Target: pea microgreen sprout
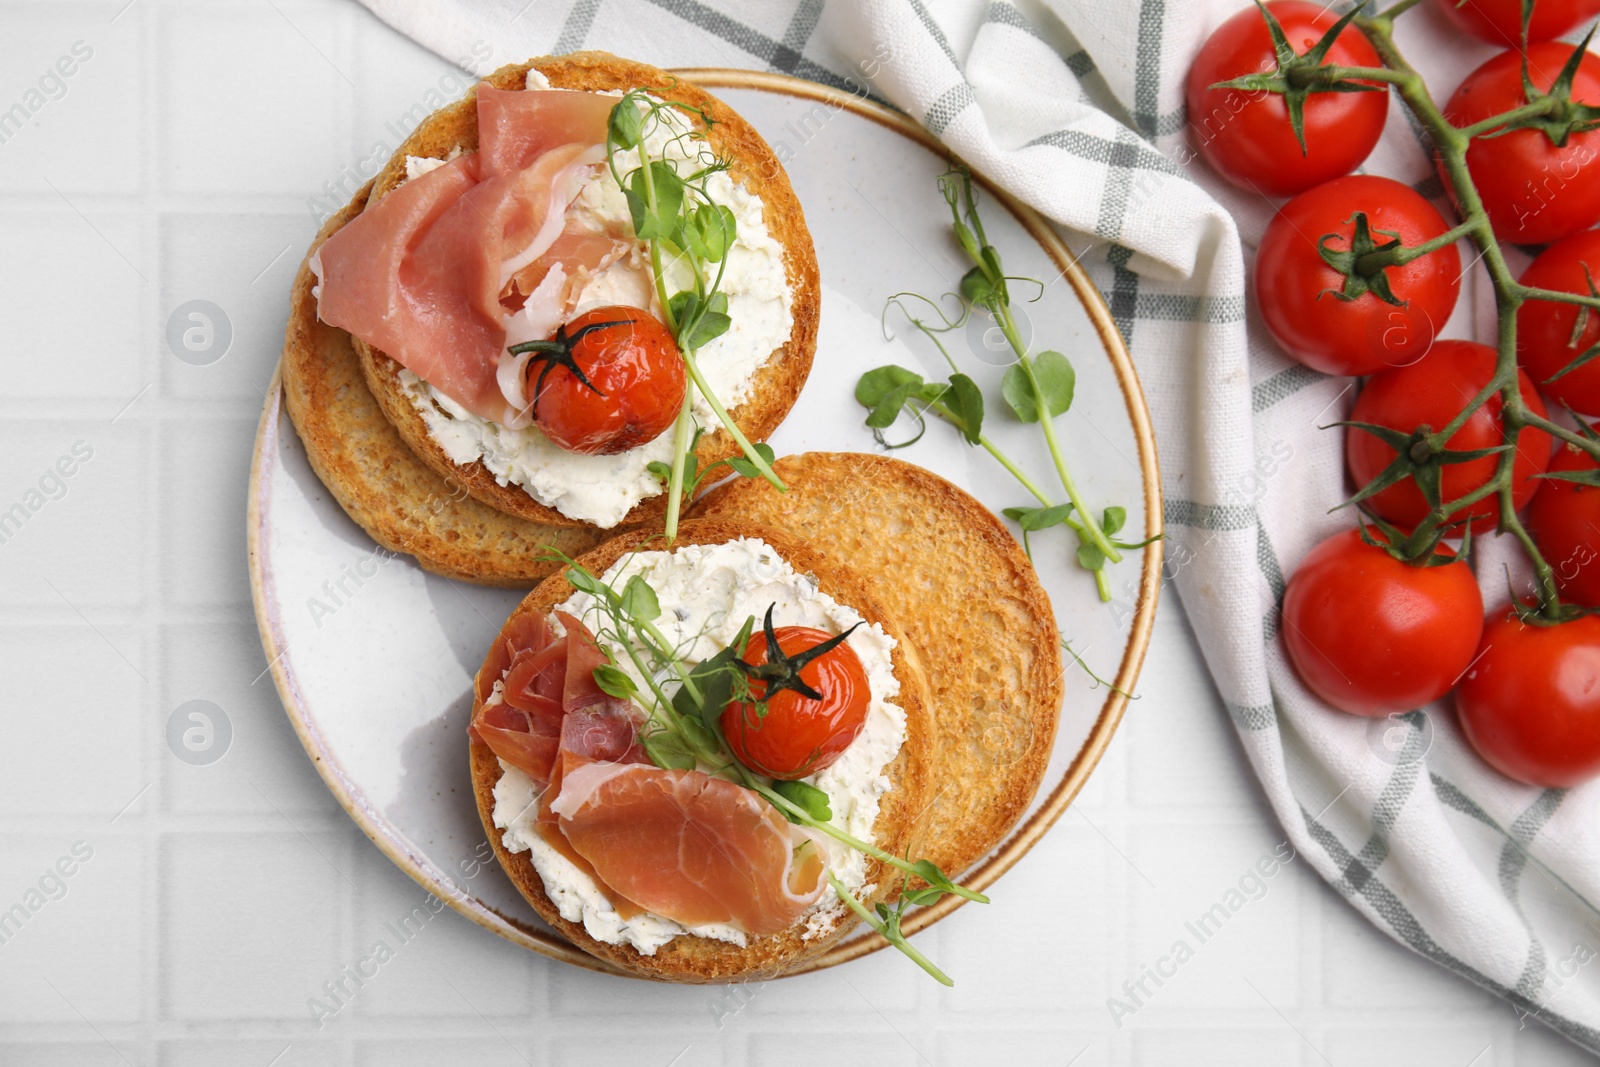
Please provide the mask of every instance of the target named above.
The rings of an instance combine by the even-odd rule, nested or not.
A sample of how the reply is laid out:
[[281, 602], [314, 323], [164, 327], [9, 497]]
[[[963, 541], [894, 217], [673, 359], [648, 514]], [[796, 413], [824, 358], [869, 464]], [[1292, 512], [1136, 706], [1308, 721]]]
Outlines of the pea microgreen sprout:
[[[721, 468], [726, 468], [733, 473], [743, 477], [752, 478], [761, 476], [758, 469], [748, 458], [737, 456], [722, 459], [700, 468], [696, 450], [705, 432], [703, 428], [697, 426], [685, 451], [680, 493], [682, 502], [693, 500], [702, 485], [719, 480]], [[647, 465], [647, 470], [665, 483], [671, 484], [672, 470], [670, 464], [654, 461]], [[771, 446], [764, 442], [753, 442], [753, 448], [770, 464], [775, 460], [775, 454]]]
[[975, 308], [981, 308], [992, 316], [1019, 361], [1003, 375], [1002, 396], [1021, 421], [1038, 423], [1065, 492], [1084, 523], [1083, 535], [1099, 554], [1113, 563], [1122, 560], [1122, 554], [1100, 525], [1094, 522], [1067, 466], [1052, 421], [1071, 407], [1076, 378], [1070, 361], [1060, 352], [1046, 350], [1034, 356], [1020, 336], [1012, 310], [1008, 282], [997, 251], [986, 239], [970, 174], [965, 168], [955, 167], [939, 177], [940, 189], [952, 213], [954, 231], [962, 247], [974, 264], [960, 282], [961, 295]]
[[[631, 575], [620, 592], [565, 554], [555, 550], [543, 558], [566, 565], [564, 576], [572, 587], [593, 597], [603, 618], [595, 633], [610, 662], [594, 669], [595, 683], [610, 696], [640, 701], [649, 717], [639, 742], [655, 766], [671, 769], [699, 768], [757, 792], [792, 823], [808, 827], [925, 883], [922, 887], [904, 889], [895, 912], [880, 903], [876, 919], [836, 881], [833, 886], [840, 899], [901, 951], [946, 985], [951, 980], [908, 945], [900, 932], [899, 917], [909, 905], [928, 905], [947, 895], [987, 904], [988, 896], [955, 883], [934, 862], [898, 857], [833, 825], [826, 792], [801, 781], [775, 781], [755, 773], [734, 758], [719, 725], [723, 710], [733, 701], [762, 705], [750, 687], [752, 676], [774, 685], [783, 666], [796, 671], [803, 652], [769, 675], [742, 661], [742, 652], [757, 623], [753, 616], [746, 619], [734, 641], [692, 668], [685, 666], [681, 652], [654, 623], [662, 611], [654, 591], [640, 575]], [[641, 693], [632, 675], [617, 666], [614, 657], [621, 651], [647, 689]], [[670, 696], [664, 687], [673, 679], [679, 687]], [[772, 608], [767, 609], [765, 628], [772, 630]], [[778, 648], [769, 633], [769, 648]]]
[[[753, 445], [725, 409], [701, 373], [696, 352], [730, 328], [727, 297], [720, 287], [738, 225], [730, 208], [713, 201], [707, 190], [708, 179], [729, 165], [708, 146], [703, 133], [691, 126], [678, 130], [668, 116], [677, 111], [694, 116], [709, 128], [715, 121], [709, 110], [659, 98], [641, 88], [626, 92], [610, 112], [606, 161], [627, 202], [635, 234], [647, 245], [653, 282], [664, 320], [679, 345], [686, 370], [695, 387], [742, 452], [749, 467], [781, 491], [785, 487], [772, 468], [772, 451]], [[668, 497], [665, 531], [669, 541], [675, 537], [685, 493], [687, 458], [699, 436], [689, 391], [673, 427], [673, 460], [666, 477]], [[651, 157], [650, 136], [660, 128], [669, 131], [668, 144], [684, 147], [686, 173], [680, 173], [678, 159]], [[688, 287], [674, 291], [674, 283], [685, 270], [671, 271], [673, 264], [687, 269]], [[636, 156], [638, 165], [624, 169]]]
[[[1039, 506], [1006, 508], [1004, 514], [1021, 525], [1024, 546], [1032, 558], [1028, 534], [1061, 524], [1077, 536], [1076, 562], [1094, 575], [1100, 600], [1110, 602], [1111, 589], [1104, 567], [1123, 558], [1121, 552], [1147, 546], [1153, 538], [1132, 542], [1115, 539], [1127, 520], [1124, 507], [1107, 507], [1097, 520], [1087, 508], [1066, 465], [1052, 420], [1070, 409], [1076, 379], [1070, 362], [1058, 351], [1031, 352], [1021, 338], [1011, 308], [1010, 283], [1024, 281], [1043, 287], [1035, 280], [1005, 275], [998, 251], [989, 244], [978, 212], [969, 172], [955, 167], [939, 177], [939, 188], [952, 212], [955, 236], [974, 265], [961, 280], [959, 293], [945, 294], [959, 303], [959, 313], [953, 317], [941, 304], [917, 293], [899, 292], [886, 302], [883, 318], [886, 338], [888, 311], [896, 308], [932, 343], [953, 370], [948, 381], [925, 381], [921, 374], [893, 365], [876, 368], [860, 377], [854, 396], [869, 412], [866, 422], [880, 445], [891, 449], [909, 447], [923, 436], [929, 411], [956, 428], [970, 445], [981, 447], [1032, 495]], [[1039, 424], [1069, 502], [1059, 504], [984, 432], [985, 400], [975, 381], [961, 370], [940, 336], [965, 325], [972, 314], [981, 312], [993, 318], [1018, 359], [1002, 378], [1001, 397], [1020, 421]], [[910, 415], [918, 430], [910, 439], [891, 443], [884, 434], [904, 412]], [[938, 323], [913, 312], [913, 300], [931, 310]]]

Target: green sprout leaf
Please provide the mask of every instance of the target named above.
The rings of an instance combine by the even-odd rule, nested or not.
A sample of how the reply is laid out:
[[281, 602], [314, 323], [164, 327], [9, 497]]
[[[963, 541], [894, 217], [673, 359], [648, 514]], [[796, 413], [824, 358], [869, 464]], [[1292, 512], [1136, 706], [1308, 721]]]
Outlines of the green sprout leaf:
[[984, 400], [981, 390], [970, 377], [962, 373], [954, 373], [950, 379], [948, 392], [944, 394], [943, 400], [955, 413], [961, 421], [961, 432], [969, 445], [979, 445], [984, 415]]
[[573, 566], [568, 568], [565, 577], [568, 582], [573, 588], [591, 595], [598, 599], [605, 600], [615, 594], [598, 578], [581, 567]]
[[975, 305], [993, 310], [1000, 297], [1000, 281], [992, 279], [985, 266], [974, 266], [962, 278], [959, 285], [959, 290], [964, 299]]
[[696, 755], [691, 752], [680, 737], [668, 731], [656, 731], [641, 737], [640, 742], [646, 754], [655, 765], [664, 769], [676, 769], [683, 770], [694, 769], [698, 762]]
[[1113, 535], [1122, 529], [1126, 521], [1126, 509], [1119, 506], [1111, 506], [1106, 508], [1103, 514], [1102, 529], [1108, 535]]
[[611, 664], [602, 664], [594, 669], [593, 677], [596, 684], [606, 695], [619, 699], [633, 699], [637, 694], [637, 689], [631, 677], [619, 668]]
[[651, 622], [660, 616], [661, 610], [657, 596], [653, 588], [640, 576], [636, 574], [630, 577], [623, 589], [620, 604], [621, 610], [633, 619], [642, 622]]
[[773, 785], [773, 790], [817, 820], [827, 822], [833, 818], [828, 794], [822, 790], [800, 781], [776, 781]]
[[922, 375], [895, 365], [886, 365], [865, 372], [858, 381], [855, 391], [856, 402], [869, 409], [877, 408], [889, 394], [900, 387], [909, 384], [916, 389], [923, 384]]
[[[640, 240], [668, 239], [673, 240], [680, 230], [685, 196], [685, 185], [672, 165], [664, 160], [651, 160], [646, 166], [642, 166], [629, 173], [624, 189], [635, 231]], [[652, 210], [646, 184], [646, 174], [654, 188], [655, 205]]]
[[1025, 532], [1034, 532], [1065, 523], [1074, 509], [1074, 505], [1067, 503], [1046, 508], [1013, 507], [1004, 509], [1003, 514], [1017, 522]]
[[695, 207], [689, 214], [684, 230], [684, 235], [687, 246], [707, 262], [720, 262], [735, 239], [737, 227], [735, 217], [730, 209], [723, 205], [708, 202]]
[[[730, 467], [741, 476], [748, 478], [756, 478], [761, 476], [759, 469], [754, 463], [745, 457], [740, 456], [731, 458], [727, 461]], [[755, 442], [753, 446], [755, 450], [769, 465], [775, 460], [775, 453], [771, 446], [764, 442]]]
[[731, 319], [727, 312], [727, 296], [719, 291], [706, 298], [691, 290], [685, 290], [673, 295], [668, 302], [673, 318], [680, 326], [678, 341], [680, 347], [690, 351], [696, 351], [731, 327]]
[[1037, 354], [1032, 363], [1033, 376], [1030, 380], [1026, 366], [1019, 362], [1008, 369], [1002, 380], [1002, 395], [1019, 419], [1027, 424], [1039, 421], [1039, 402], [1034, 390], [1035, 380], [1044, 395], [1047, 409], [1052, 417], [1058, 416], [1070, 409], [1075, 393], [1075, 372], [1066, 357], [1058, 352], [1048, 350]]
[[869, 414], [865, 421], [867, 426], [875, 430], [886, 429], [894, 423], [913, 391], [913, 387], [909, 383], [890, 392]]
[[632, 99], [624, 99], [612, 108], [608, 122], [608, 138], [613, 146], [623, 149], [636, 149], [641, 142], [643, 137], [643, 119], [637, 107]]

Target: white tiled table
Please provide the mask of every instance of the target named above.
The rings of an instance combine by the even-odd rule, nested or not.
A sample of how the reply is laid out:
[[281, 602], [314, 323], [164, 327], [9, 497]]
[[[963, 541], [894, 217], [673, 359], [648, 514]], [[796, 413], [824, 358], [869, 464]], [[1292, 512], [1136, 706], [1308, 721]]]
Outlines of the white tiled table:
[[[1411, 955], [1366, 924], [1300, 862], [1283, 869], [1119, 1026], [1106, 1007], [1282, 838], [1234, 741], [1174, 596], [1167, 594], [1137, 702], [1084, 794], [1055, 831], [998, 887], [993, 908], [969, 908], [924, 936], [926, 947], [961, 983], [943, 991], [891, 952], [818, 975], [744, 989], [668, 988], [597, 976], [521, 951], [446, 911], [401, 946], [384, 932], [425, 897], [352, 826], [310, 767], [263, 672], [244, 570], [244, 488], [256, 420], [282, 337], [287, 285], [315, 225], [307, 201], [372, 150], [372, 140], [450, 69], [348, 2], [0, 2], [0, 109], [41, 102], [25, 127], [0, 126], [0, 509], [40, 504], [0, 546], [0, 911], [23, 899], [74, 845], [93, 852], [0, 947], [0, 1065], [253, 1065], [870, 1063], [1492, 1065], [1579, 1063], [1580, 1053], [1492, 998]], [[222, 306], [235, 334], [227, 356], [203, 368], [176, 360], [164, 342], [168, 314], [196, 297]], [[191, 698], [225, 708], [235, 734], [222, 762], [191, 767], [167, 749], [167, 716]], [[317, 1025], [306, 1003], [383, 936], [396, 951], [341, 1012]], [[93, 55], [37, 99], [26, 94], [80, 40]], [[62, 481], [40, 478], [79, 441], [93, 454]]]

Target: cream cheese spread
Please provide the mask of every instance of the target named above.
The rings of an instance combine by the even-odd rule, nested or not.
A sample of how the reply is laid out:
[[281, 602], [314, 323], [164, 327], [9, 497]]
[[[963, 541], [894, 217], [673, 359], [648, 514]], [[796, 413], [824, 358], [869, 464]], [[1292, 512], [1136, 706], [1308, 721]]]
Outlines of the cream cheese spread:
[[[861, 620], [859, 613], [819, 590], [814, 577], [799, 573], [760, 538], [742, 538], [720, 545], [684, 545], [673, 551], [640, 551], [617, 562], [602, 579], [618, 590], [635, 574], [643, 578], [655, 592], [663, 612], [655, 623], [691, 668], [731, 643], [750, 616], [760, 620], [772, 604], [775, 626], [807, 626], [838, 634]], [[494, 819], [510, 852], [528, 851], [548, 895], [567, 921], [580, 922], [591, 936], [611, 944], [629, 944], [648, 956], [672, 938], [685, 933], [745, 944], [745, 934], [730, 926], [688, 928], [649, 912], [624, 920], [609, 904], [593, 880], [545, 842], [532, 825], [537, 812], [532, 780], [502, 761], [503, 774], [495, 789]], [[903, 746], [906, 734], [905, 712], [895, 701], [901, 687], [892, 670], [893, 640], [875, 623], [858, 627], [846, 641], [862, 662], [869, 682], [870, 700], [863, 730], [835, 763], [804, 781], [827, 793], [835, 825], [861, 840], [871, 841], [882, 796], [892, 787], [885, 771]], [[866, 884], [864, 855], [825, 837], [829, 871], [858, 896], [874, 888]], [[805, 917], [807, 939], [832, 931], [846, 909], [830, 886]], [[579, 592], [560, 606], [597, 632], [612, 627], [591, 595]], [[644, 681], [626, 655], [617, 662], [644, 691]]]
[[[672, 431], [629, 451], [609, 456], [589, 456], [566, 451], [549, 440], [535, 425], [515, 429], [476, 416], [404, 368], [399, 381], [436, 442], [458, 465], [480, 461], [502, 485], [514, 484], [567, 517], [607, 528], [617, 525], [639, 502], [664, 492], [660, 479], [647, 469], [652, 462], [671, 463]], [[728, 411], [748, 398], [754, 374], [788, 338], [792, 330], [792, 296], [785, 271], [783, 246], [772, 236], [764, 220], [762, 199], [723, 172], [708, 177], [705, 190], [713, 201], [728, 208], [736, 219], [736, 237], [727, 254], [720, 287], [728, 300], [729, 330], [700, 349], [696, 359], [709, 387]], [[601, 166], [572, 202], [567, 216], [599, 230], [630, 220], [626, 202], [609, 166]], [[685, 175], [695, 168], [706, 143], [681, 136], [692, 128], [680, 111], [662, 108], [645, 141], [651, 158], [674, 160]], [[579, 291], [572, 314], [612, 303], [637, 304], [641, 295], [634, 271], [601, 270]], [[667, 264], [669, 293], [691, 287], [690, 266], [683, 260]], [[715, 412], [690, 382], [694, 415], [701, 426], [716, 427]], [[408, 177], [425, 172], [425, 162], [407, 160]], [[618, 169], [625, 175], [637, 163], [620, 159]], [[529, 88], [542, 87], [530, 71]]]

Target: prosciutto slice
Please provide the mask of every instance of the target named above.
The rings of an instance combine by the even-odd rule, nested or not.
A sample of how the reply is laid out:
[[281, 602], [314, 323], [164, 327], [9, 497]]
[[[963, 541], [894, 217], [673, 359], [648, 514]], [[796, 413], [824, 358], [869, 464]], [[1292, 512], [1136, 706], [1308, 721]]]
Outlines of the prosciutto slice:
[[505, 343], [504, 310], [499, 301], [507, 265], [539, 258], [561, 233], [566, 210], [597, 160], [591, 146], [567, 145], [547, 153], [527, 169], [486, 179], [469, 190], [441, 214], [411, 250], [401, 268], [396, 284], [416, 310], [398, 353], [385, 349], [418, 375], [482, 418], [503, 422], [506, 405], [496, 377], [497, 362]]
[[605, 144], [610, 112], [619, 98], [595, 93], [564, 90], [501, 90], [480, 83], [477, 93], [477, 113], [483, 174], [490, 176], [511, 173], [528, 167], [543, 154], [563, 144]]
[[585, 858], [602, 882], [647, 910], [689, 926], [727, 923], [756, 935], [774, 934], [793, 925], [819, 896], [825, 885], [825, 863], [816, 842], [794, 830], [779, 812], [751, 790], [697, 770], [666, 770], [649, 765], [595, 762], [565, 772], [559, 795], [550, 807], [573, 850]]
[[[388, 192], [330, 238], [314, 257], [321, 319], [377, 347], [474, 414], [494, 422], [516, 423], [519, 398], [504, 392], [496, 372], [507, 343], [507, 321], [534, 289], [511, 284], [529, 269], [542, 278], [557, 261], [587, 277], [619, 252], [618, 239], [568, 241], [548, 260], [544, 257], [564, 239], [568, 208], [604, 158], [607, 118], [616, 98], [575, 91], [507, 92], [483, 85], [478, 94], [479, 151], [467, 153]], [[569, 286], [539, 322], [540, 337], [548, 337], [568, 309]], [[637, 243], [622, 235], [622, 251]]]
[[432, 317], [434, 309], [418, 307], [400, 281], [402, 270], [414, 248], [456, 201], [478, 183], [477, 156], [464, 155], [391, 191], [344, 226], [319, 248], [311, 264], [319, 280], [319, 316], [328, 324], [340, 327], [391, 355], [426, 379], [427, 375], [411, 365], [414, 359], [426, 367], [431, 355], [412, 339], [420, 324]]
[[[475, 683], [480, 707], [469, 730], [501, 759], [527, 774], [541, 790], [552, 783], [561, 754], [575, 755], [586, 761], [644, 759], [641, 749], [638, 753], [632, 703], [607, 696], [594, 682], [593, 671], [607, 660], [584, 623], [564, 611], [555, 613], [566, 634], [555, 637], [543, 616], [518, 616], [503, 632]], [[495, 679], [491, 671], [500, 672], [501, 701], [488, 703]]]

